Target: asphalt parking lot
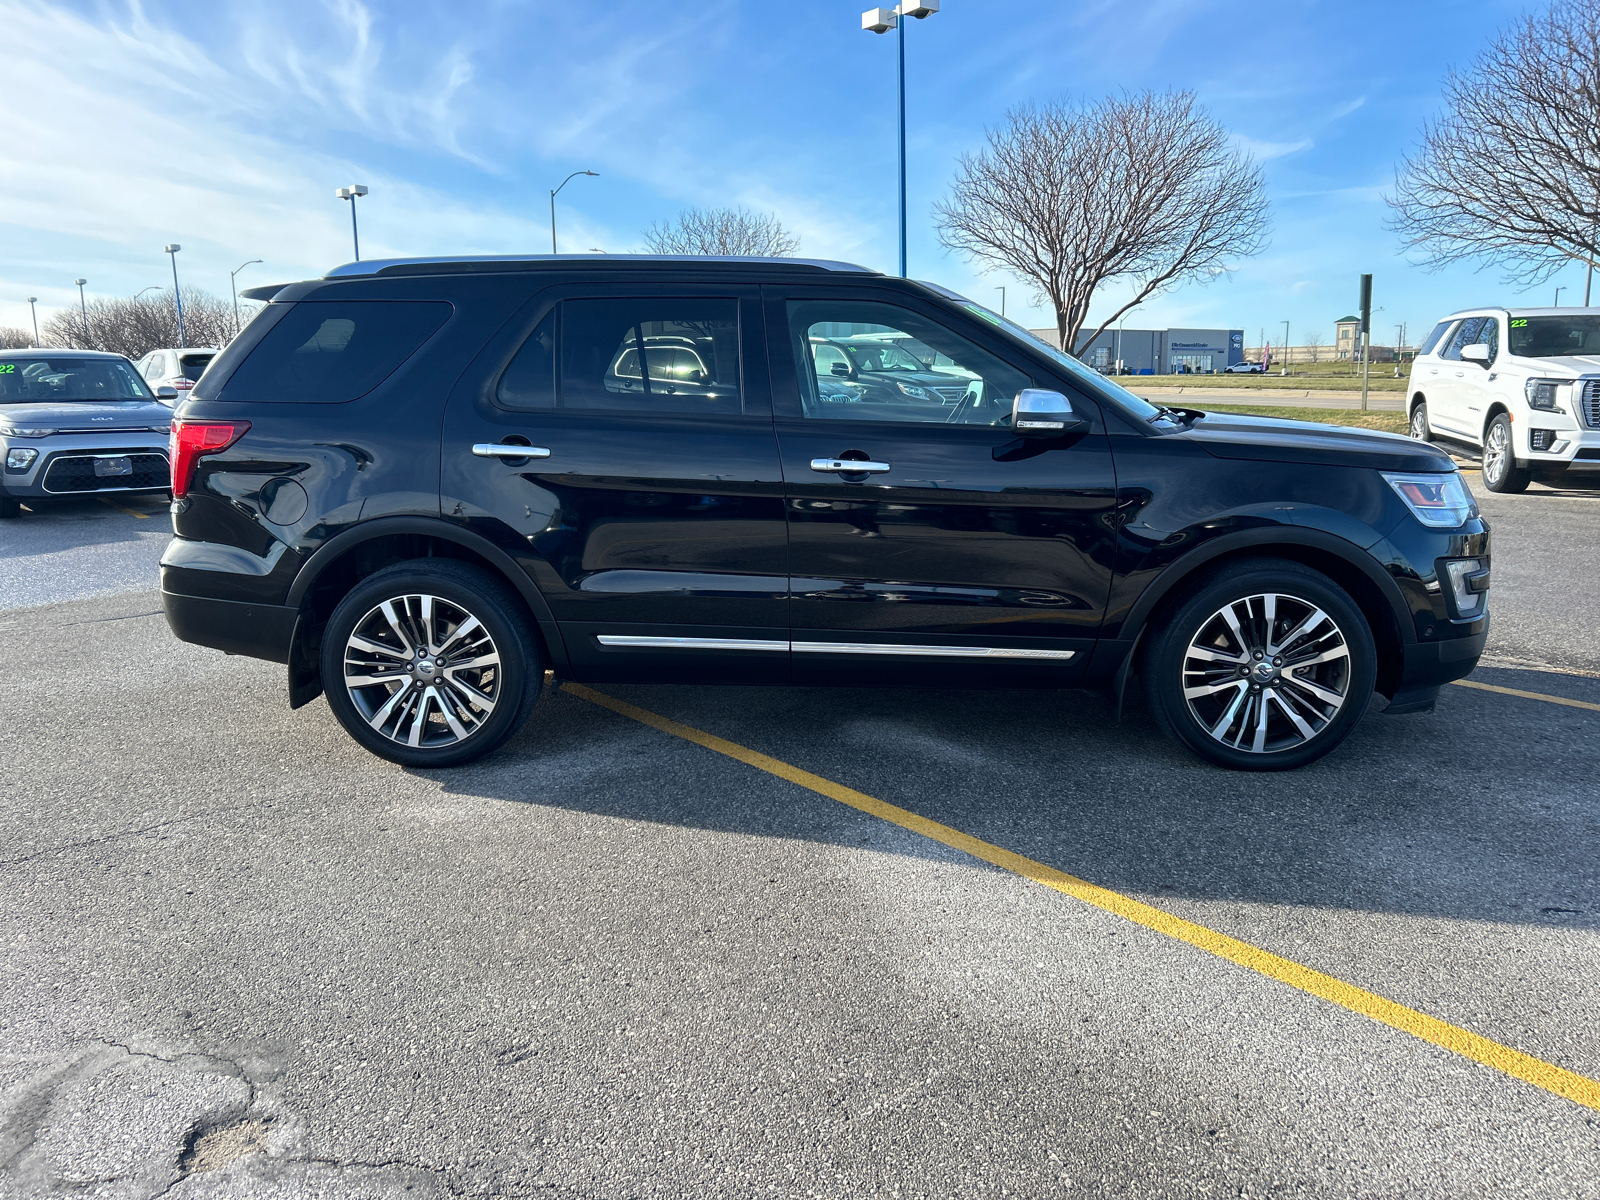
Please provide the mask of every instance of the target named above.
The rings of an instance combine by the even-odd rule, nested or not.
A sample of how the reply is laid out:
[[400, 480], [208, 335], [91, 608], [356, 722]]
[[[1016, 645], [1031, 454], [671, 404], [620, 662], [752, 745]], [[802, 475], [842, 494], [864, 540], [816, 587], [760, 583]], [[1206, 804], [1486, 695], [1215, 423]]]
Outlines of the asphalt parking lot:
[[0, 1197], [779, 1196], [1600, 1196], [1600, 489], [1479, 497], [1496, 535], [1490, 657], [1427, 716], [1369, 714], [1340, 752], [1290, 775], [1248, 776], [1205, 767], [1165, 741], [1137, 707], [1119, 725], [1098, 695], [665, 687], [551, 690], [508, 750], [447, 774], [405, 771], [364, 754], [338, 730], [322, 702], [289, 713], [279, 667], [179, 644], [165, 631], [153, 579], [166, 527], [159, 503], [53, 509], [0, 525], [0, 622], [9, 652], [0, 820]]

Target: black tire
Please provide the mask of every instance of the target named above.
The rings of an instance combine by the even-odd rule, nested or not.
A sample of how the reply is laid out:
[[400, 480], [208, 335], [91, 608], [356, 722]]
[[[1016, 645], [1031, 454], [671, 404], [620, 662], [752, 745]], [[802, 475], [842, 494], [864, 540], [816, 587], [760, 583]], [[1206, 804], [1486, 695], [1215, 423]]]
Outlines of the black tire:
[[1485, 486], [1492, 491], [1505, 494], [1525, 492], [1531, 480], [1531, 473], [1526, 465], [1518, 462], [1515, 457], [1512, 425], [1509, 417], [1502, 412], [1494, 417], [1485, 433], [1482, 464], [1482, 478]]
[[18, 518], [21, 513], [21, 502], [14, 497], [0, 494], [0, 519], [11, 519]]
[[1410, 436], [1420, 441], [1428, 442], [1432, 440], [1426, 400], [1419, 400], [1414, 406], [1410, 415], [1409, 430]]
[[[1328, 577], [1303, 565], [1283, 560], [1258, 559], [1228, 567], [1210, 577], [1170, 613], [1154, 634], [1141, 666], [1148, 702], [1164, 732], [1205, 760], [1231, 769], [1259, 771], [1292, 769], [1314, 761], [1338, 747], [1366, 712], [1376, 678], [1376, 648], [1368, 623], [1348, 594]], [[1244, 636], [1235, 637], [1223, 610], [1231, 611]], [[1275, 621], [1267, 634], [1268, 596]], [[1323, 658], [1297, 668], [1295, 659]], [[1292, 627], [1304, 621], [1307, 627], [1297, 635]], [[1289, 652], [1283, 655], [1265, 653], [1275, 648]], [[1263, 730], [1257, 750], [1256, 728]], [[1337, 695], [1337, 704], [1322, 697]]]
[[[519, 600], [504, 582], [476, 566], [432, 558], [403, 562], [378, 571], [353, 588], [337, 605], [324, 631], [320, 668], [324, 692], [337, 720], [358, 743], [378, 756], [408, 767], [433, 768], [464, 764], [495, 751], [521, 727], [539, 697], [545, 666]], [[360, 632], [362, 647], [350, 640]]]

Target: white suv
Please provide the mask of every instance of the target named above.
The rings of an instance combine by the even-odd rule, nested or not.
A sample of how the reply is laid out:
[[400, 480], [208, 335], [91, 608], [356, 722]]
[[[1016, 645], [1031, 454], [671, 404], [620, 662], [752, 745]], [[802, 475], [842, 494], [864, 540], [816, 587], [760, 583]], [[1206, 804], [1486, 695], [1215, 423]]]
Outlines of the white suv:
[[1444, 439], [1482, 448], [1482, 481], [1494, 492], [1520, 492], [1534, 479], [1551, 484], [1567, 476], [1572, 482], [1600, 484], [1600, 308], [1489, 308], [1459, 312], [1438, 323], [1421, 347], [1409, 375], [1408, 402], [1411, 435], [1424, 440]]

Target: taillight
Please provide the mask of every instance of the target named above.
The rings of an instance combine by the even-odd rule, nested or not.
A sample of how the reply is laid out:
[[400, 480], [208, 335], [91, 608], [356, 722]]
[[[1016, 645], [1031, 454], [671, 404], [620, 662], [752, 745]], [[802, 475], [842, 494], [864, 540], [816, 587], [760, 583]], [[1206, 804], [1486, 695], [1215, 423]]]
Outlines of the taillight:
[[169, 456], [171, 471], [172, 494], [175, 499], [186, 496], [191, 483], [195, 466], [200, 457], [220, 452], [233, 444], [251, 427], [248, 421], [206, 423], [173, 421], [169, 441]]
[[191, 390], [194, 386], [194, 381], [184, 378], [181, 378], [170, 381], [170, 385], [177, 390]]

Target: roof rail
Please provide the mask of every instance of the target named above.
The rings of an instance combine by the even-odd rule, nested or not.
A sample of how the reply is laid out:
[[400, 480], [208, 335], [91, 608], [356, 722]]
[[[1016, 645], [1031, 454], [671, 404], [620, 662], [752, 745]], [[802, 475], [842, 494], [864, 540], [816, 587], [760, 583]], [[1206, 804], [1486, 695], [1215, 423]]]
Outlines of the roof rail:
[[342, 264], [328, 271], [323, 278], [333, 279], [391, 274], [432, 274], [441, 273], [518, 271], [581, 265], [588, 268], [619, 269], [676, 265], [683, 266], [774, 266], [792, 271], [871, 275], [882, 273], [860, 265], [833, 260], [751, 256], [617, 254], [564, 254], [441, 256], [369, 260]]

